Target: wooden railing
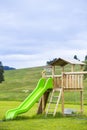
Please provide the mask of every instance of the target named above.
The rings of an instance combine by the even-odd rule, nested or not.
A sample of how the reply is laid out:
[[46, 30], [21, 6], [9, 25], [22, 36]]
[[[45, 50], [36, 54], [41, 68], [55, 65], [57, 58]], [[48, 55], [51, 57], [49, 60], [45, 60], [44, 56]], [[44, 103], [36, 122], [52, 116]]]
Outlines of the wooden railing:
[[83, 88], [83, 75], [86, 74], [87, 74], [87, 72], [63, 72], [62, 75], [45, 75], [46, 78], [53, 77], [53, 82], [54, 80], [53, 84], [54, 82], [53, 86], [54, 84], [54, 88], [60, 88], [61, 87], [65, 90], [82, 90]]
[[53, 78], [53, 82], [54, 88], [61, 88], [61, 75], [46, 75], [45, 77], [47, 78], [52, 77]]
[[76, 90], [83, 89], [83, 74], [85, 73], [79, 72], [65, 72], [67, 73], [63, 73], [62, 76], [62, 86], [64, 89], [65, 90]]
[[61, 82], [62, 84], [61, 79], [61, 75], [57, 75], [59, 76], [54, 76], [53, 81], [54, 79], [54, 88], [61, 88]]

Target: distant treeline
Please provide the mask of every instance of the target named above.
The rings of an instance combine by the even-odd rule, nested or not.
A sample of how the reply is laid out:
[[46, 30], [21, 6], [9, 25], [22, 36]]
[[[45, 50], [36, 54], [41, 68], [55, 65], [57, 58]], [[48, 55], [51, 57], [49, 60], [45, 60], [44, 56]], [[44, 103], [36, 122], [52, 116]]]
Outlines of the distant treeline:
[[6, 70], [15, 70], [16, 68], [11, 67], [7, 66], [3, 66], [3, 69]]

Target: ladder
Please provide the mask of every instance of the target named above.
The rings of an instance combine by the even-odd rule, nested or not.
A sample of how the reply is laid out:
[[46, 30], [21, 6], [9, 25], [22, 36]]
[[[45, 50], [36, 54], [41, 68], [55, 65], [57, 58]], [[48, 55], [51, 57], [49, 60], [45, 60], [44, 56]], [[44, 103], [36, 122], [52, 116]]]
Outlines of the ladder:
[[[49, 114], [53, 115], [54, 117], [57, 111], [58, 106], [61, 96], [62, 92], [62, 88], [57, 88], [59, 89], [53, 89], [50, 99], [47, 110], [46, 111], [46, 116]], [[58, 92], [58, 96], [55, 95], [55, 92]], [[53, 102], [55, 105], [56, 106], [52, 106]]]

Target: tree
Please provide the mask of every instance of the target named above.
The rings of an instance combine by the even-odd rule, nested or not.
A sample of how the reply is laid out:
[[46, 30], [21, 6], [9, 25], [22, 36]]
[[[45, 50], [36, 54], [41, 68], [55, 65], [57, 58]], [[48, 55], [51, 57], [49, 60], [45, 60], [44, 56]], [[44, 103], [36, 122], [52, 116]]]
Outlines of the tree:
[[84, 71], [87, 71], [87, 54], [85, 57], [85, 61], [83, 62], [85, 62], [85, 66]]
[[49, 65], [58, 59], [56, 58], [54, 58], [54, 59], [46, 62], [47, 64], [48, 65]]
[[3, 76], [4, 71], [3, 66], [1, 60], [0, 62], [0, 82], [1, 84], [3, 80], [4, 82], [4, 74]]
[[81, 60], [76, 56], [78, 55], [74, 55], [74, 59], [78, 60], [79, 61]]
[[87, 61], [87, 54], [85, 57], [85, 61]]
[[[87, 54], [85, 57], [85, 61], [84, 62], [85, 64], [84, 71], [87, 71]], [[86, 75], [85, 73], [84, 78], [87, 78], [87, 74]]]

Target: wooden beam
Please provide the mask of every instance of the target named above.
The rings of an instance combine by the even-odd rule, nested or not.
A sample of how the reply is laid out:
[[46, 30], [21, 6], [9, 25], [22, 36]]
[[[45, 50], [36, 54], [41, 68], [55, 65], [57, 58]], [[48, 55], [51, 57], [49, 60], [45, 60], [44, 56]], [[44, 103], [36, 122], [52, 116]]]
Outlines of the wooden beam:
[[80, 112], [83, 113], [83, 91], [80, 91], [80, 99], [81, 105]]
[[82, 74], [80, 75], [87, 74], [87, 71], [82, 71], [80, 72], [65, 72], [63, 73], [68, 75], [75, 74], [73, 75], [77, 74], [75, 75], [79, 74], [78, 75]]
[[64, 72], [64, 66], [62, 66], [62, 72]]
[[61, 85], [62, 89], [62, 93], [61, 97], [62, 101], [61, 103], [62, 107], [62, 113], [64, 116], [64, 88], [63, 90], [64, 86], [64, 74], [62, 74], [62, 79], [61, 80], [62, 84], [61, 82], [62, 87]]
[[75, 67], [74, 63], [71, 67], [71, 72], [74, 72], [74, 67]]
[[64, 116], [64, 90], [62, 90], [62, 113]]
[[55, 66], [52, 66], [52, 76], [56, 75], [55, 74]]
[[44, 69], [42, 72], [42, 77], [45, 78], [46, 76], [46, 71]]

